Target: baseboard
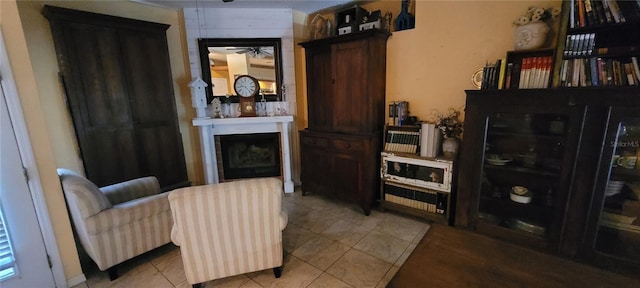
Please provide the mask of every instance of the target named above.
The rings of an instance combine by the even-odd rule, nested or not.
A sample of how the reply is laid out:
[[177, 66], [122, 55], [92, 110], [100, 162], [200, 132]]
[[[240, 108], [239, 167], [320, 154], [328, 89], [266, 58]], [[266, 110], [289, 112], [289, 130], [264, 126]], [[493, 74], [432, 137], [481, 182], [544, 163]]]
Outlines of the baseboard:
[[86, 281], [87, 280], [84, 274], [80, 274], [67, 280], [67, 285], [68, 287], [72, 287], [82, 283]]

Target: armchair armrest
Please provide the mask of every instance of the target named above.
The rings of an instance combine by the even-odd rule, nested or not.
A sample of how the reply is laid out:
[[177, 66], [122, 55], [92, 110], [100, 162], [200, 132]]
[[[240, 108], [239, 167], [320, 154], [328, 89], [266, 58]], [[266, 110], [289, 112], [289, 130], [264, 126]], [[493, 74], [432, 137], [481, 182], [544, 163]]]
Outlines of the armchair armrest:
[[99, 188], [104, 195], [108, 198], [112, 205], [122, 203], [147, 196], [158, 194], [161, 192], [158, 180], [152, 176], [135, 179], [115, 184]]
[[98, 234], [141, 219], [166, 211], [170, 209], [168, 198], [168, 192], [137, 199], [116, 205], [109, 209], [104, 210], [97, 214], [90, 217], [85, 220], [86, 229], [89, 234]]

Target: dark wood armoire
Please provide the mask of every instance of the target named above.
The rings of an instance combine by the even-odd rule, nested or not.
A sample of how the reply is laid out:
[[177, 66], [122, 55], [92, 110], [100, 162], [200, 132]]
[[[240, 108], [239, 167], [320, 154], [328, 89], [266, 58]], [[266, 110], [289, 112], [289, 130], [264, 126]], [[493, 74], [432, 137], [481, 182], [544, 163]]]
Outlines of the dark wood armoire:
[[50, 23], [67, 104], [71, 114], [87, 178], [99, 186], [107, 185], [144, 176], [156, 176], [163, 190], [189, 185], [182, 142], [178, 124], [166, 33], [168, 25], [74, 10], [45, 5], [42, 12]]
[[386, 42], [391, 33], [375, 29], [300, 43], [305, 48], [306, 60], [308, 118], [308, 127], [300, 132], [301, 142], [301, 176], [303, 193], [314, 192], [330, 194], [341, 199], [358, 203], [368, 216], [378, 193], [381, 138], [385, 117], [386, 51]]

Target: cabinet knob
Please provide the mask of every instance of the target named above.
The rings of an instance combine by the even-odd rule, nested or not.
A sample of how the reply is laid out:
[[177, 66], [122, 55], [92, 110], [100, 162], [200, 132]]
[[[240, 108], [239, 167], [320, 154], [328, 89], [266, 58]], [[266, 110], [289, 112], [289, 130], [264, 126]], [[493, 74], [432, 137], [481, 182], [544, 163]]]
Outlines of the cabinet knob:
[[352, 146], [349, 144], [345, 144], [345, 146], [344, 144], [345, 148], [349, 148]]

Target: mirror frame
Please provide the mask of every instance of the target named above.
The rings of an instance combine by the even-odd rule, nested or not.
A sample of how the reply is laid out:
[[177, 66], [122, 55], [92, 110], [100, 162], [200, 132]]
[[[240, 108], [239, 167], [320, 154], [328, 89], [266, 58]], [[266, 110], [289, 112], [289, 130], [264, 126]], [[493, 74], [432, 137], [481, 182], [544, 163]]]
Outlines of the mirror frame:
[[[207, 103], [211, 103], [214, 98], [219, 98], [223, 96], [213, 96], [212, 90], [211, 73], [210, 69], [207, 69], [210, 65], [208, 54], [209, 54], [208, 47], [225, 47], [230, 46], [239, 47], [274, 46], [274, 65], [276, 80], [276, 94], [267, 94], [265, 97], [266, 101], [282, 101], [282, 84], [283, 86], [282, 63], [281, 38], [198, 38], [199, 56], [201, 64], [201, 71], [203, 80], [207, 83], [206, 91], [207, 95]], [[238, 102], [238, 96], [234, 95], [231, 98], [231, 102], [236, 103]]]

